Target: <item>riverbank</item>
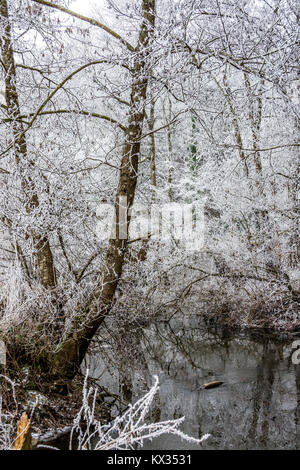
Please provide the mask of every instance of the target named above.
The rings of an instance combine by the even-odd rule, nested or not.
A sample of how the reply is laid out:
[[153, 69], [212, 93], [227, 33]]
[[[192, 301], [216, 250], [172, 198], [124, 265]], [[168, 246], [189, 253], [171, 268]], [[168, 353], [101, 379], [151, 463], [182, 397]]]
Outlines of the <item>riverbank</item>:
[[[59, 441], [59, 448], [69, 449], [70, 437], [70, 432], [79, 413], [83, 403], [84, 382], [85, 378], [81, 375], [77, 375], [68, 388], [60, 391], [52, 391], [49, 384], [42, 387], [45, 391], [38, 390], [33, 384], [34, 376], [28, 377], [28, 371], [23, 369], [14, 376], [1, 376], [1, 407], [0, 411], [1, 417], [0, 434], [1, 442], [7, 441], [7, 448], [14, 448], [14, 439], [17, 435], [17, 424], [24, 412], [30, 420], [30, 428], [32, 436], [32, 449], [39, 445], [56, 446]], [[111, 421], [111, 407], [118, 397], [113, 397], [92, 379], [88, 377], [87, 386], [97, 390], [97, 396], [94, 402], [94, 418], [104, 423]], [[110, 403], [105, 400], [110, 396]]]
[[235, 308], [228, 309], [227, 305], [222, 306], [215, 312], [204, 314], [205, 318], [217, 324], [225, 325], [233, 331], [246, 331], [270, 337], [275, 336], [280, 336], [284, 338], [291, 338], [300, 336], [300, 296], [295, 297], [289, 296], [279, 299], [275, 299], [267, 304], [265, 303], [262, 305], [259, 301], [259, 305], [255, 304], [249, 309], [244, 312], [242, 303], [238, 310]]
[[[176, 317], [184, 324], [192, 317], [194, 325], [203, 328], [204, 324], [208, 331], [213, 330], [219, 338], [235, 337], [244, 338], [264, 344], [269, 342], [290, 343], [300, 336], [300, 314], [297, 318], [297, 309], [300, 305], [299, 298], [294, 296], [282, 299], [280, 305], [275, 300], [262, 311], [253, 309], [251, 315], [246, 311], [241, 310], [237, 313], [237, 306], [231, 308], [226, 304], [218, 303], [218, 309], [209, 308], [204, 312], [199, 308], [198, 312], [177, 312], [174, 316], [174, 311], [169, 310], [159, 317], [144, 319], [138, 316], [133, 323], [126, 323], [120, 331], [127, 331], [127, 336], [131, 334], [134, 338], [138, 333], [162, 322], [166, 325], [171, 324]], [[84, 377], [80, 374], [72, 383], [59, 387], [55, 384], [43, 384], [41, 378], [37, 376], [29, 376], [29, 368], [23, 367], [14, 378], [16, 400], [9, 390], [1, 390], [3, 408], [11, 412], [14, 407], [14, 422], [15, 428], [21, 412], [25, 411], [31, 419], [34, 443], [56, 446], [58, 441], [60, 448], [68, 449], [69, 444], [69, 434], [75, 418], [82, 404], [82, 392]], [[98, 395], [95, 405], [95, 416], [104, 423], [108, 423], [112, 420], [111, 411], [113, 406], [119, 404], [119, 409], [126, 408], [126, 404], [117, 393], [112, 393], [109, 387], [105, 388], [104, 383], [90, 379], [89, 384], [97, 387]], [[126, 340], [123, 336], [120, 340], [122, 344], [126, 344]], [[133, 345], [140, 340], [133, 340]], [[126, 361], [130, 361], [130, 353]], [[131, 360], [135, 355], [133, 350]], [[209, 377], [202, 381], [209, 381]], [[281, 307], [285, 305], [285, 311]], [[217, 375], [214, 379], [219, 380]]]
[[222, 290], [215, 289], [209, 289], [195, 290], [189, 293], [189, 298], [185, 298], [178, 309], [178, 302], [175, 309], [171, 305], [165, 312], [167, 318], [171, 318], [174, 313], [181, 312], [185, 315], [194, 315], [202, 318], [209, 323], [215, 325], [223, 326], [228, 328], [236, 333], [248, 331], [262, 335], [287, 338], [291, 339], [300, 335], [300, 293], [285, 291], [286, 292], [264, 290], [258, 291], [251, 296], [242, 294], [242, 289], [228, 295]]

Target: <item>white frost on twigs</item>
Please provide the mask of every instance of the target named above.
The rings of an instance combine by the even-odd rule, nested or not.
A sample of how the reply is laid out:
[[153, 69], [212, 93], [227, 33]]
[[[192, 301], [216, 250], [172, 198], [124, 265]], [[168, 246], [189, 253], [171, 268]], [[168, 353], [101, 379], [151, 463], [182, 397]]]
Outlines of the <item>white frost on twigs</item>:
[[146, 439], [152, 439], [163, 434], [174, 434], [187, 441], [199, 444], [203, 443], [210, 435], [206, 434], [199, 439], [194, 438], [179, 430], [180, 425], [182, 424], [185, 418], [183, 417], [173, 420], [162, 421], [157, 423], [147, 423], [146, 419], [155, 395], [159, 388], [159, 381], [157, 376], [154, 376], [155, 383], [145, 395], [132, 405], [121, 415], [116, 418], [108, 429], [104, 426], [96, 419], [94, 414], [95, 410], [96, 391], [91, 388], [87, 389], [87, 375], [86, 377], [83, 392], [83, 401], [82, 406], [74, 421], [70, 439], [70, 450], [72, 447], [73, 435], [77, 433], [78, 443], [78, 449], [82, 450], [87, 449], [101, 450], [120, 449], [133, 449], [137, 446], [142, 447]]

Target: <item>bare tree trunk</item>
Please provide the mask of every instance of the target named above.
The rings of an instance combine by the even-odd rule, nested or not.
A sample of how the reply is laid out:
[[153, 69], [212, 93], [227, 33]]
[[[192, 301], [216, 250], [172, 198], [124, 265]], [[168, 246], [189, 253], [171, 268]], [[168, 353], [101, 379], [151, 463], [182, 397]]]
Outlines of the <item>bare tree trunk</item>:
[[257, 110], [255, 113], [254, 104], [254, 97], [251, 88], [250, 80], [246, 73], [244, 73], [244, 77], [248, 98], [249, 105], [248, 108], [249, 118], [251, 123], [252, 135], [254, 154], [254, 160], [257, 174], [260, 175], [262, 171], [262, 166], [260, 154], [258, 150], [259, 134], [261, 125], [262, 113], [262, 105], [261, 88], [258, 92], [258, 96], [256, 97], [257, 105]]
[[225, 72], [223, 79], [224, 89], [214, 75], [211, 75], [224, 97], [227, 103], [232, 116], [232, 121], [236, 143], [237, 145], [240, 159], [244, 164], [244, 172], [246, 177], [250, 176], [245, 155], [243, 148], [243, 144], [242, 137], [238, 121], [238, 117], [233, 105], [231, 98], [232, 93]]
[[[169, 199], [172, 203], [173, 199], [173, 170], [172, 166], [173, 164], [172, 159], [173, 161], [172, 153], [173, 155], [172, 140], [172, 135], [171, 127], [168, 127], [167, 131], [168, 151], [169, 161], [168, 182], [169, 187], [168, 191]], [[169, 97], [169, 121], [171, 121], [172, 107], [171, 99]]]
[[[150, 149], [150, 182], [152, 187], [156, 187], [156, 149], [154, 129], [155, 117], [155, 102], [152, 98], [150, 105], [150, 118], [148, 122], [149, 132], [151, 132], [150, 136], [151, 140]], [[153, 196], [155, 197], [155, 192], [153, 192]]]
[[88, 305], [77, 331], [73, 331], [71, 336], [62, 346], [52, 359], [52, 366], [53, 374], [65, 378], [72, 378], [76, 373], [85, 355], [90, 343], [104, 319], [111, 309], [113, 304], [116, 289], [121, 276], [126, 254], [128, 240], [120, 237], [121, 222], [118, 209], [126, 197], [127, 203], [127, 210], [126, 229], [128, 234], [130, 219], [130, 209], [133, 204], [138, 175], [138, 163], [140, 151], [140, 141], [145, 113], [148, 79], [147, 57], [149, 53], [148, 49], [155, 22], [155, 0], [143, 0], [142, 6], [143, 10], [143, 20], [140, 30], [138, 44], [135, 54], [135, 62], [133, 70], [133, 83], [131, 92], [130, 113], [127, 139], [124, 144], [120, 170], [120, 175], [115, 204], [117, 232], [116, 237], [110, 239], [105, 262], [102, 268], [102, 272], [94, 292], [94, 298]]
[[234, 130], [235, 138], [238, 148], [240, 158], [244, 163], [244, 172], [246, 177], [250, 176], [249, 175], [249, 172], [245, 155], [243, 148], [243, 142], [241, 133], [238, 121], [238, 117], [231, 100], [231, 94], [232, 94], [226, 75], [224, 75], [224, 77], [223, 81], [225, 89], [225, 93], [223, 92], [229, 107], [230, 111], [232, 115], [232, 121]]
[[[156, 174], [156, 146], [154, 129], [155, 119], [155, 100], [151, 98], [150, 107], [150, 116], [148, 120], [148, 124], [149, 132], [151, 132], [150, 137], [151, 140], [150, 145], [150, 153], [149, 157], [150, 163], [150, 174], [151, 196], [152, 194], [151, 202], [154, 203], [156, 198], [156, 194], [155, 189], [157, 185]], [[149, 245], [149, 238], [142, 240], [142, 245], [140, 249], [137, 254], [136, 259], [138, 261], [146, 261]]]
[[[16, 71], [11, 38], [11, 30], [8, 15], [7, 0], [0, 0], [0, 16], [3, 27], [1, 41], [2, 65], [4, 69], [5, 77], [5, 94], [7, 110], [8, 115], [11, 120], [11, 125], [16, 162], [18, 164], [26, 159], [33, 166], [33, 162], [28, 160], [26, 141], [23, 124], [20, 118], [21, 115], [20, 110], [18, 94], [16, 84]], [[52, 254], [49, 242], [46, 236], [42, 237], [37, 234], [32, 229], [31, 233], [36, 253], [36, 260], [40, 281], [45, 288], [53, 288], [56, 284], [56, 278]], [[39, 206], [39, 201], [31, 176], [22, 178], [22, 187], [26, 196], [26, 210], [29, 214], [35, 208]], [[26, 234], [27, 238], [30, 235]]]
[[196, 123], [196, 116], [193, 110], [191, 113], [191, 118], [192, 130], [191, 134], [192, 140], [190, 145], [191, 163], [190, 165], [191, 167], [192, 172], [195, 176], [197, 173], [197, 145], [196, 128], [197, 130]]

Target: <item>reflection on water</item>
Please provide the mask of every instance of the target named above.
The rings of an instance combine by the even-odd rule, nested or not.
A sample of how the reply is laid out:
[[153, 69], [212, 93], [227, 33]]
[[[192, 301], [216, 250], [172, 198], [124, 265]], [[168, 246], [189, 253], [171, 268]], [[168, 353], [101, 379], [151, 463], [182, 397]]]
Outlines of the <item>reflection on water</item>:
[[[150, 386], [153, 375], [159, 375], [160, 389], [153, 411], [152, 420], [163, 420], [176, 418], [184, 415], [186, 418], [182, 430], [196, 438], [205, 433], [211, 433], [212, 437], [202, 446], [207, 449], [300, 449], [300, 365], [294, 365], [291, 360], [291, 342], [284, 344], [267, 339], [262, 340], [253, 340], [246, 336], [229, 334], [223, 331], [214, 331], [200, 324], [198, 319], [194, 317], [188, 320], [176, 318], [168, 322], [158, 322], [146, 328], [128, 332], [123, 338], [118, 351], [111, 351], [108, 345], [105, 353], [90, 360], [90, 373], [95, 377], [100, 377], [100, 383], [113, 392], [118, 393], [122, 388], [123, 400], [135, 400]], [[143, 447], [149, 449], [177, 450], [199, 448], [172, 436], [167, 435], [149, 443]], [[220, 387], [206, 390], [198, 390], [201, 385], [218, 379], [224, 382]], [[116, 373], [116, 364], [112, 364], [111, 357], [118, 356], [120, 373]]]

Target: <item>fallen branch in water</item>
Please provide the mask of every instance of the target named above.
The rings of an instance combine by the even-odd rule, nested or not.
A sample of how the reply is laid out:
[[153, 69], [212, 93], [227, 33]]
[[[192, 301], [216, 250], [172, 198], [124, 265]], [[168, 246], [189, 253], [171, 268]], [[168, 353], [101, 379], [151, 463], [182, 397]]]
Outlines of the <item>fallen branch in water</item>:
[[209, 382], [202, 385], [195, 390], [198, 390], [209, 389], [216, 388], [222, 385], [225, 382], [219, 381], [211, 381], [213, 382]]

